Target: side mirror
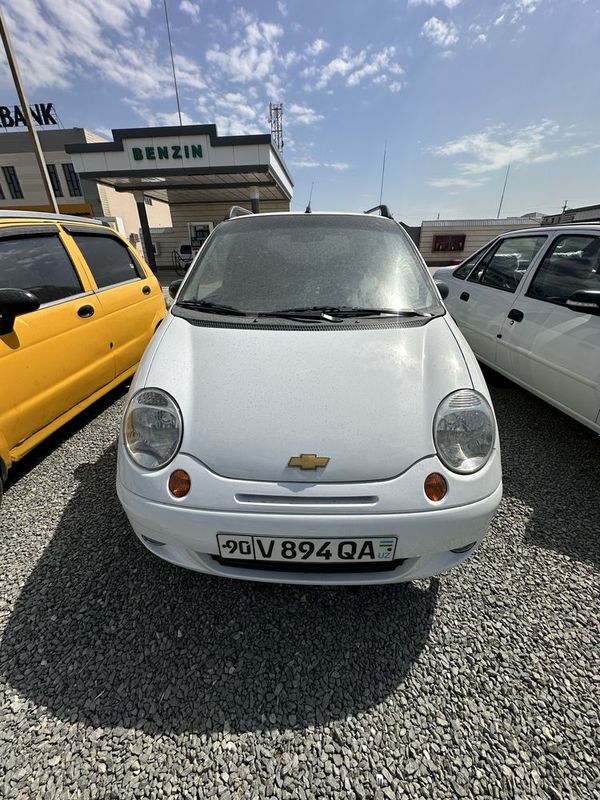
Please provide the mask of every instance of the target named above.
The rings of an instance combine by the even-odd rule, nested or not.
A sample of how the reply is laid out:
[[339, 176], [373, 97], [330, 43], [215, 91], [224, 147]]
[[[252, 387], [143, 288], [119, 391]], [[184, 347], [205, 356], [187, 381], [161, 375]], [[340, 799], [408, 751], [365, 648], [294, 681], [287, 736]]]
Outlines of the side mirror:
[[579, 290], [570, 296], [566, 301], [566, 306], [576, 311], [600, 316], [600, 290]]
[[435, 278], [435, 284], [441, 296], [442, 300], [444, 300], [448, 297], [449, 293], [449, 288], [447, 284], [441, 280]]
[[39, 298], [32, 293], [21, 289], [14, 289], [6, 288], [0, 290], [0, 335], [4, 335], [13, 331], [15, 318], [17, 316], [33, 312], [39, 308], [40, 304]]
[[169, 294], [172, 299], [176, 299], [175, 298], [183, 281], [183, 279], [179, 279], [170, 283], [168, 290]]

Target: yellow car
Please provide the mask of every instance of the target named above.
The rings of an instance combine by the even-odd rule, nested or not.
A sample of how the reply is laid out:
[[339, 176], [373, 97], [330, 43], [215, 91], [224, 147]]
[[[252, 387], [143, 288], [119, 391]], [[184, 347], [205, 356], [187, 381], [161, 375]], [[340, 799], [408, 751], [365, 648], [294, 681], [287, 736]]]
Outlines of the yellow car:
[[118, 384], [132, 376], [147, 345], [167, 311], [159, 282], [134, 248], [114, 230], [96, 221], [60, 215], [0, 211], [0, 499], [8, 468], [54, 431]]

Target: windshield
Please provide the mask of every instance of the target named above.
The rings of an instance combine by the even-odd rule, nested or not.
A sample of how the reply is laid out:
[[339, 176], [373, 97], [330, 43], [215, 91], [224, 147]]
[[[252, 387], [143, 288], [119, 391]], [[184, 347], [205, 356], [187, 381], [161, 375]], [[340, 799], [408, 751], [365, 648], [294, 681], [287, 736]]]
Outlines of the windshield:
[[264, 313], [312, 307], [405, 310], [432, 313], [443, 312], [424, 272], [399, 226], [387, 219], [353, 216], [315, 216], [303, 215], [253, 217], [225, 223], [217, 229], [196, 263], [178, 298], [178, 303], [212, 303], [254, 313]]

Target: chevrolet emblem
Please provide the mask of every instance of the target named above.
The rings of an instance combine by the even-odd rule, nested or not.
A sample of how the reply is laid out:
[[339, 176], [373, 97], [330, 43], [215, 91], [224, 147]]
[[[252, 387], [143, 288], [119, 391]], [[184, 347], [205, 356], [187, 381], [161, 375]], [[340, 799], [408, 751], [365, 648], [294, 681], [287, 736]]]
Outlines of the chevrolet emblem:
[[314, 454], [307, 454], [303, 453], [299, 455], [301, 456], [289, 458], [288, 467], [300, 468], [302, 470], [314, 470], [326, 467], [330, 460], [330, 457], [321, 457]]

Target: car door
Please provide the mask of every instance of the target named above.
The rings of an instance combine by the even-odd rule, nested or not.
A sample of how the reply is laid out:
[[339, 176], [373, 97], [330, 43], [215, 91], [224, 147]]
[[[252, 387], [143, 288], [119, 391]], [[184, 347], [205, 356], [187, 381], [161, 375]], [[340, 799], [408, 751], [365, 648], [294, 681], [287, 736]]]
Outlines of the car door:
[[112, 380], [115, 371], [103, 311], [86, 276], [79, 273], [70, 257], [56, 225], [33, 225], [3, 226], [0, 230], [0, 287], [27, 289], [37, 296], [41, 304], [38, 310], [16, 318], [13, 331], [0, 336], [0, 426], [10, 450], [27, 448], [24, 442]]
[[69, 225], [68, 230], [96, 285], [96, 295], [107, 317], [114, 345], [115, 377], [121, 376], [136, 367], [160, 319], [156, 309], [164, 303], [160, 287], [155, 279], [150, 279], [125, 242], [110, 230], [89, 226], [78, 228]]
[[546, 235], [534, 234], [501, 238], [494, 247], [487, 251], [466, 280], [458, 302], [454, 304], [452, 311], [454, 317], [456, 305], [459, 309], [455, 317], [464, 335], [478, 358], [491, 366], [495, 366], [498, 336], [511, 306], [520, 281], [546, 239]]
[[459, 297], [465, 290], [465, 280], [475, 268], [488, 251], [496, 246], [496, 241], [492, 241], [463, 261], [459, 266], [443, 267], [434, 272], [434, 279], [443, 281], [448, 287], [448, 294], [444, 302], [453, 317], [460, 326], [463, 321], [463, 317], [467, 315], [468, 307]]
[[498, 367], [524, 386], [586, 424], [595, 423], [600, 411], [600, 316], [568, 307], [567, 300], [575, 292], [581, 290], [600, 290], [600, 238], [597, 234], [581, 232], [558, 235], [552, 241], [539, 266], [524, 283], [521, 295], [516, 298], [502, 328], [498, 354]]

